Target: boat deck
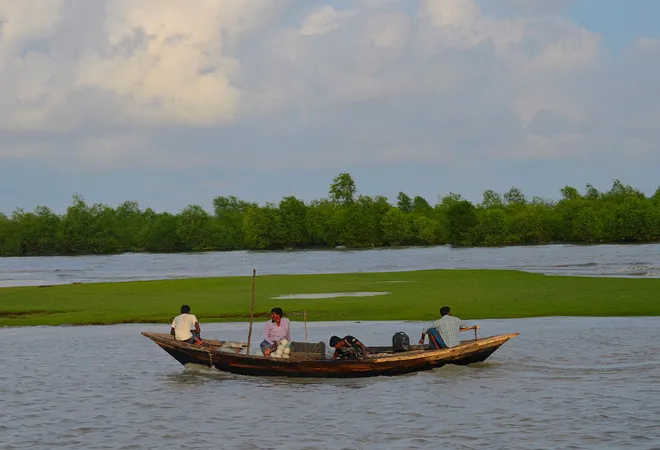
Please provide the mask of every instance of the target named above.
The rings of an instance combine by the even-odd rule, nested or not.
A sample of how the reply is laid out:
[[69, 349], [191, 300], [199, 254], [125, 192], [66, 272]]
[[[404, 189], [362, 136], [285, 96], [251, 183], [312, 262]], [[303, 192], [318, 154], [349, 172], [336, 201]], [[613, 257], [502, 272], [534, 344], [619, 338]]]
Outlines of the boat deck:
[[141, 333], [153, 341], [183, 365], [191, 363], [205, 365], [226, 372], [243, 375], [300, 377], [336, 378], [383, 376], [392, 376], [432, 369], [448, 364], [465, 365], [483, 361], [508, 340], [519, 335], [514, 333], [466, 341], [455, 347], [442, 349], [429, 349], [417, 344], [407, 351], [394, 352], [391, 347], [367, 347], [372, 353], [365, 358], [353, 360], [331, 359], [326, 352], [326, 343], [308, 343], [292, 342], [290, 358], [273, 358], [260, 355], [247, 355], [247, 344], [242, 342], [206, 340], [205, 345], [195, 345], [176, 341], [171, 335], [160, 333], [150, 333]]

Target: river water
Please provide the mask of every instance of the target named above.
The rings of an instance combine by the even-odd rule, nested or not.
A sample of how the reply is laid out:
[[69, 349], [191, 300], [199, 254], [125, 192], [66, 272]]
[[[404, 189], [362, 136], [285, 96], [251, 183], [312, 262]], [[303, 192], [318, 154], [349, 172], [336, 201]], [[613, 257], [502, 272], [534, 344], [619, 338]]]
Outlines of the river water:
[[[141, 331], [167, 331], [167, 325], [0, 328], [2, 372], [0, 379], [0, 449], [157, 449], [479, 449], [660, 449], [660, 329], [656, 318], [555, 318], [481, 320], [481, 336], [521, 332], [483, 363], [465, 367], [451, 366], [401, 377], [348, 380], [304, 380], [236, 376], [201, 367], [182, 366], [150, 340], [140, 335]], [[327, 341], [331, 334], [354, 334], [368, 345], [384, 345], [396, 331], [405, 330], [415, 341], [423, 324], [406, 322], [308, 323], [310, 341]], [[246, 340], [247, 325], [243, 323], [202, 324], [204, 337]], [[303, 339], [302, 324], [293, 322], [293, 339]]]
[[[168, 331], [166, 325], [0, 328], [2, 375], [0, 379], [0, 448], [66, 449], [201, 448], [256, 449], [415, 449], [419, 448], [492, 449], [660, 449], [660, 329], [657, 318], [555, 318], [480, 321], [482, 335], [521, 332], [484, 363], [466, 367], [447, 366], [428, 372], [399, 377], [352, 380], [297, 380], [235, 376], [200, 367], [183, 367], [153, 343], [140, 335], [140, 331]], [[517, 269], [554, 275], [660, 277], [660, 244], [647, 245], [553, 246], [454, 249], [446, 247], [363, 250], [199, 253], [30, 258], [0, 258], [0, 286], [10, 286], [238, 275], [249, 275], [254, 266], [260, 274], [389, 271], [442, 268], [480, 268]], [[368, 345], [384, 345], [396, 331], [404, 330], [416, 341], [421, 323], [387, 322], [337, 323], [309, 323], [310, 341], [327, 341], [331, 334], [355, 334]], [[245, 340], [247, 325], [240, 323], [202, 324], [204, 337]], [[300, 323], [294, 323], [293, 339], [302, 339]]]
[[129, 254], [96, 256], [0, 258], [0, 286], [63, 284], [75, 282], [103, 282], [202, 277], [251, 275], [253, 267], [261, 274], [284, 274], [400, 271], [424, 269], [515, 269], [547, 274], [562, 275], [633, 277], [660, 277], [660, 244], [640, 245], [600, 245], [594, 246], [556, 245], [492, 248], [452, 248], [448, 246], [365, 250], [323, 250], [263, 252], [253, 251], [219, 252], [176, 254]]

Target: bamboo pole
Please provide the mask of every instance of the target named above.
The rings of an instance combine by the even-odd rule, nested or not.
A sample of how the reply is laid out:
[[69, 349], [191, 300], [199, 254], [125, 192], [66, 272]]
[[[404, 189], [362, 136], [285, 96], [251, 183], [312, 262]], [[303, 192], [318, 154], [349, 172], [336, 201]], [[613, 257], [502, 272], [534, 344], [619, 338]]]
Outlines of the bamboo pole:
[[304, 324], [304, 334], [305, 338], [304, 343], [304, 351], [307, 352], [307, 346], [306, 348], [307, 342], [307, 318], [306, 310], [305, 308], [303, 312]]
[[252, 330], [253, 326], [254, 310], [255, 296], [256, 274], [256, 269], [253, 268], [253, 273], [252, 292], [251, 305], [250, 318], [249, 331], [247, 345], [247, 355], [250, 355], [250, 349]]

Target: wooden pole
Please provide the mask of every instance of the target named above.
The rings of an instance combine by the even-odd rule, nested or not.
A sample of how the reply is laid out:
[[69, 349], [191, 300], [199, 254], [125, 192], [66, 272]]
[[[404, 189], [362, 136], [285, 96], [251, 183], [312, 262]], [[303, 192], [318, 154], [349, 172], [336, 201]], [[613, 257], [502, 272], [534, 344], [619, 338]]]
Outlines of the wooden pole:
[[255, 296], [256, 274], [256, 269], [253, 268], [253, 275], [252, 290], [251, 307], [250, 318], [249, 331], [247, 345], [247, 355], [250, 355], [250, 349], [251, 339], [253, 324], [254, 310]]
[[304, 331], [305, 339], [304, 343], [305, 343], [304, 347], [304, 351], [307, 352], [307, 346], [306, 348], [307, 340], [307, 322], [306, 318], [307, 318], [306, 310], [305, 308], [303, 313], [304, 321]]

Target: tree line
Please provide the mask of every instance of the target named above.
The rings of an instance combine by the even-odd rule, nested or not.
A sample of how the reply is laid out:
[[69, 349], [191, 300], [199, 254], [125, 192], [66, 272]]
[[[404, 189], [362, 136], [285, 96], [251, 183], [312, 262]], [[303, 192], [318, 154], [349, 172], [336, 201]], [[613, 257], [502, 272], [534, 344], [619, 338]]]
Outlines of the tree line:
[[367, 248], [389, 246], [422, 246], [448, 244], [456, 246], [495, 246], [557, 243], [615, 243], [660, 241], [660, 187], [651, 198], [616, 179], [610, 191], [600, 192], [588, 183], [583, 193], [568, 185], [561, 189], [561, 199], [554, 201], [535, 197], [530, 200], [515, 186], [502, 195], [491, 190], [484, 191], [481, 203], [474, 204], [454, 192], [444, 196], [433, 206], [423, 197], [399, 193], [395, 204], [391, 204], [386, 197], [359, 195], [350, 173], [341, 173], [332, 181], [328, 197], [307, 203], [293, 196], [283, 198], [278, 204], [268, 203], [260, 205], [230, 196], [215, 197], [212, 213], [197, 205], [189, 205], [177, 214], [140, 208], [137, 202], [127, 201], [115, 208], [97, 203], [89, 205], [77, 194], [64, 214], [59, 215], [41, 205], [31, 212], [18, 209], [9, 216], [0, 213], [0, 256], [17, 256], [103, 254], [127, 252], [177, 252], [222, 251], [246, 249], [329, 248], [340, 246], [351, 248]]

